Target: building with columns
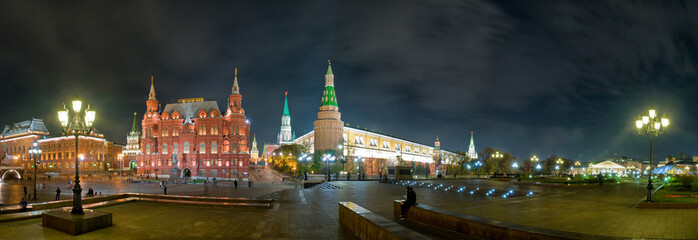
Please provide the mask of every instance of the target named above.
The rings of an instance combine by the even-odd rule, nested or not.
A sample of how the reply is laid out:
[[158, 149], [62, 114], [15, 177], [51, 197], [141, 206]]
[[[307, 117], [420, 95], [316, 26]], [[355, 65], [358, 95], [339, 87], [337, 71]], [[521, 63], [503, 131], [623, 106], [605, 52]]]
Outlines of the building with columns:
[[[374, 175], [380, 172], [385, 172], [388, 166], [403, 165], [412, 166], [416, 169], [422, 169], [422, 173], [435, 174], [437, 169], [436, 165], [442, 161], [451, 162], [457, 157], [455, 153], [441, 149], [438, 137], [433, 147], [365, 128], [362, 129], [358, 126], [351, 126], [342, 122], [335, 90], [335, 81], [331, 66], [329, 64], [325, 78], [325, 85], [320, 108], [314, 126], [314, 130], [294, 139], [293, 143], [305, 146], [309, 152], [342, 149], [343, 157], [354, 168], [357, 164], [351, 163], [361, 155], [364, 172], [368, 175]], [[346, 168], [350, 173], [358, 170]]]
[[38, 142], [38, 147], [42, 149], [41, 155], [37, 157], [37, 173], [52, 173], [62, 175], [75, 174], [75, 159], [76, 155], [80, 160], [78, 164], [82, 172], [100, 172], [112, 170], [117, 166], [118, 155], [123, 151], [123, 146], [107, 140], [96, 129], [88, 136], [79, 136], [78, 141], [78, 153], [75, 152], [75, 136], [51, 136], [42, 119], [34, 119], [21, 122], [5, 127], [0, 137], [1, 153], [1, 160], [3, 165], [20, 166], [23, 170], [28, 171], [33, 169], [33, 156], [28, 153], [34, 141]]
[[172, 168], [177, 171], [175, 177], [202, 179], [210, 178], [247, 180], [249, 176], [249, 165], [250, 155], [249, 142], [250, 124], [246, 117], [241, 103], [242, 99], [238, 82], [236, 69], [231, 93], [228, 97], [229, 103], [224, 113], [219, 110], [218, 102], [201, 98], [181, 99], [174, 103], [169, 103], [165, 105], [164, 109], [160, 110], [156, 97], [153, 82], [151, 76], [151, 87], [146, 106], [147, 110], [142, 121], [142, 132], [141, 151], [137, 158], [138, 174], [153, 177], [170, 178]]

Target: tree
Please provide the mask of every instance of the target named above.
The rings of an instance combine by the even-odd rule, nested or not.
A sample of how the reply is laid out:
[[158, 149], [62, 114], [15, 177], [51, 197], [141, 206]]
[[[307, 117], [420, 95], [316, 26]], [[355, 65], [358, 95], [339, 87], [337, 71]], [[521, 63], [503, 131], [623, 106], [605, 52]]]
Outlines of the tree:
[[[492, 172], [501, 173], [503, 174], [508, 172], [512, 172], [512, 164], [517, 158], [509, 153], [507, 152], [497, 150], [486, 146], [480, 154], [485, 160], [485, 169], [488, 174]], [[500, 153], [501, 157], [495, 157], [496, 153]]]
[[548, 175], [552, 174], [555, 170], [556, 161], [560, 158], [559, 157], [555, 155], [550, 155], [544, 162], [544, 168], [543, 170], [544, 174]]

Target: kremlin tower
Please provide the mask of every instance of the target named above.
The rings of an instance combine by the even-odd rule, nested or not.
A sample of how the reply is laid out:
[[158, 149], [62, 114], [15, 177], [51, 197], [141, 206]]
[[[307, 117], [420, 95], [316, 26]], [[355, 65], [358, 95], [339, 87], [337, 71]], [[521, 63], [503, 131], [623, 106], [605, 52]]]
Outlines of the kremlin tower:
[[473, 135], [473, 131], [471, 131], [471, 136], [469, 148], [467, 154], [468, 158], [473, 159], [477, 159], [478, 157], [475, 148]]
[[322, 151], [323, 150], [338, 149], [339, 144], [343, 141], [343, 129], [344, 124], [341, 120], [341, 114], [338, 107], [337, 99], [334, 87], [334, 76], [331, 68], [331, 64], [328, 59], [328, 68], [327, 73], [325, 76], [325, 86], [323, 94], [321, 106], [320, 106], [317, 119], [314, 123], [314, 149]]
[[278, 141], [279, 145], [284, 145], [293, 144], [293, 140], [294, 140], [292, 133], [291, 121], [291, 117], [289, 111], [287, 96], [287, 91], [285, 94], [285, 99], [283, 113], [281, 120], [281, 125], [280, 132], [278, 136]]

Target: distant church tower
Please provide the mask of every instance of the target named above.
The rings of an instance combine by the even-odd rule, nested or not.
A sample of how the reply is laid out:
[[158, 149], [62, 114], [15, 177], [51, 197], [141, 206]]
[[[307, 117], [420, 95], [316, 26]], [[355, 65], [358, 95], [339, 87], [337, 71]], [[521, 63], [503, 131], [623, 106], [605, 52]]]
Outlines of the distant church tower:
[[259, 159], [259, 153], [257, 148], [256, 135], [254, 135], [252, 144], [252, 148], [250, 152], [251, 156], [251, 160], [255, 162]]
[[278, 136], [278, 141], [279, 145], [284, 145], [293, 144], [294, 136], [292, 135], [291, 118], [288, 107], [287, 92], [285, 92], [285, 99], [283, 113], [281, 120], [281, 125], [280, 132]]
[[471, 131], [471, 136], [469, 148], [467, 154], [467, 156], [471, 159], [477, 159], [478, 157], [475, 148], [473, 135], [473, 131]]
[[[141, 133], [138, 126], [136, 118], [138, 113], [134, 112], [134, 117], [131, 132], [127, 136], [127, 144], [125, 148], [122, 152], [124, 155], [124, 161], [127, 165], [123, 167], [129, 169], [135, 168], [135, 164], [136, 157], [140, 152]], [[120, 164], [119, 167], [122, 167]]]
[[341, 114], [338, 107], [337, 99], [334, 87], [334, 76], [331, 68], [331, 64], [328, 59], [328, 68], [327, 73], [325, 76], [325, 87], [322, 99], [322, 103], [319, 109], [317, 120], [314, 123], [314, 149], [322, 151], [323, 150], [338, 149], [339, 144], [342, 143], [343, 137], [343, 126], [344, 124], [341, 120]]
[[434, 147], [433, 156], [434, 163], [438, 166], [440, 165], [441, 161], [441, 156], [440, 141], [437, 135]]

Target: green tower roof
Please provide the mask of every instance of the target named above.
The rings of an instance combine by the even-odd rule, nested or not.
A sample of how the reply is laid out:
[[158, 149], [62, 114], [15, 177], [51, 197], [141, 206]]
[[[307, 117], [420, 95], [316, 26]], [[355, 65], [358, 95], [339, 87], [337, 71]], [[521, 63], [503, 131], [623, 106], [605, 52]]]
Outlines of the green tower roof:
[[338, 106], [337, 100], [334, 88], [334, 86], [325, 86], [325, 90], [323, 95], [322, 106]]
[[[321, 106], [338, 106], [337, 100], [334, 87], [333, 84], [327, 85], [327, 82], [325, 88], [323, 95], [322, 104]], [[332, 71], [331, 67], [331, 63], [328, 59], [328, 69], [327, 73], [328, 75], [333, 74]]]
[[137, 114], [138, 113], [134, 112], [134, 117], [132, 127], [132, 132], [137, 132], [138, 130], [137, 122], [136, 118]]
[[288, 105], [287, 96], [287, 92], [285, 92], [285, 101], [284, 106], [283, 115], [286, 116], [290, 115]]

